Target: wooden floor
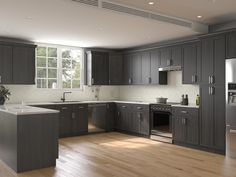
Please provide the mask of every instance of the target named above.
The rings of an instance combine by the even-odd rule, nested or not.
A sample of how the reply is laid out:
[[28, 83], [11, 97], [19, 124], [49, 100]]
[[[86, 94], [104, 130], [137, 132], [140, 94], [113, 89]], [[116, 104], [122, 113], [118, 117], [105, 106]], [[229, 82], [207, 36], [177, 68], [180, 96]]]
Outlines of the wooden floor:
[[236, 160], [228, 159], [223, 156], [173, 145], [158, 142], [143, 138], [126, 135], [118, 133], [102, 133], [104, 134], [91, 135], [62, 139], [60, 141], [60, 155], [55, 168], [49, 168], [25, 173], [17, 174], [13, 172], [1, 162], [0, 165], [0, 177], [236, 177]]

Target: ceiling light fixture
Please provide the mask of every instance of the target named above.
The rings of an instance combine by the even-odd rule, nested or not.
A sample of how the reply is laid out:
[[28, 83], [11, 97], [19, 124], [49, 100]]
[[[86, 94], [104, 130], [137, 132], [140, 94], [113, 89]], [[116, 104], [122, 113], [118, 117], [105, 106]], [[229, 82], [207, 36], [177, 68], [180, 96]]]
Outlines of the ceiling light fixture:
[[198, 15], [197, 18], [199, 18], [199, 19], [203, 17], [200, 15]]
[[151, 5], [154, 5], [154, 2], [151, 1], [147, 4]]

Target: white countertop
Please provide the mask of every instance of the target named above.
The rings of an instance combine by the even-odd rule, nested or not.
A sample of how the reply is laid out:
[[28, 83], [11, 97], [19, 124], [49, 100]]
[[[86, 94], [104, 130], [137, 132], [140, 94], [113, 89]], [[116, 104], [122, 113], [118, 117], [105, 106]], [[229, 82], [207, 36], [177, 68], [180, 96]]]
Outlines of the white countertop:
[[4, 105], [0, 106], [0, 111], [6, 112], [11, 114], [18, 115], [23, 115], [40, 114], [44, 114], [57, 113], [60, 111], [48, 109], [35, 107], [23, 105], [21, 104], [6, 104], [8, 105]]
[[[54, 105], [58, 104], [56, 105], [64, 104], [62, 105], [67, 104], [88, 104], [105, 103], [118, 103], [135, 104], [142, 104], [144, 105], [157, 104], [157, 103], [150, 101], [151, 102], [145, 101], [130, 101], [114, 100], [106, 101], [102, 100], [104, 101], [79, 101], [63, 102], [44, 102], [32, 103], [28, 103], [26, 104], [34, 106], [39, 105]], [[171, 106], [176, 107], [184, 107], [188, 108], [186, 107], [193, 108], [198, 108], [200, 107], [194, 104], [185, 105], [177, 104], [171, 104]]]

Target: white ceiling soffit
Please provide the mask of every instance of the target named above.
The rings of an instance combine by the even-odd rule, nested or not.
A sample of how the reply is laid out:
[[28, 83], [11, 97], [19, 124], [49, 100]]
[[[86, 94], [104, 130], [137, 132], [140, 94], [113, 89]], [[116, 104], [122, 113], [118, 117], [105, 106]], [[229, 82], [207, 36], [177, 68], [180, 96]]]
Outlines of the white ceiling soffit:
[[116, 11], [117, 12], [124, 13], [132, 15], [159, 21], [168, 23], [184, 27], [189, 28], [198, 33], [208, 33], [208, 25], [203, 24], [196, 22], [189, 21], [184, 19], [178, 18], [172, 16], [168, 16], [163, 14], [150, 12], [150, 11], [143, 10], [129, 6], [125, 6], [117, 3], [112, 3], [108, 1], [104, 0], [71, 0], [73, 1], [84, 4], [108, 10]]

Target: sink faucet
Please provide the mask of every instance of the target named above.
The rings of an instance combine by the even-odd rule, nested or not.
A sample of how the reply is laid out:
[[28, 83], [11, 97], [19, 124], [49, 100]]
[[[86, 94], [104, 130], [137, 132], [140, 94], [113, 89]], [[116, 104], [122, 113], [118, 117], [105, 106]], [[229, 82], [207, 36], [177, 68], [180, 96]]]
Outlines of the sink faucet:
[[64, 103], [66, 99], [65, 96], [67, 94], [73, 93], [71, 92], [63, 92], [63, 95], [61, 99]]

